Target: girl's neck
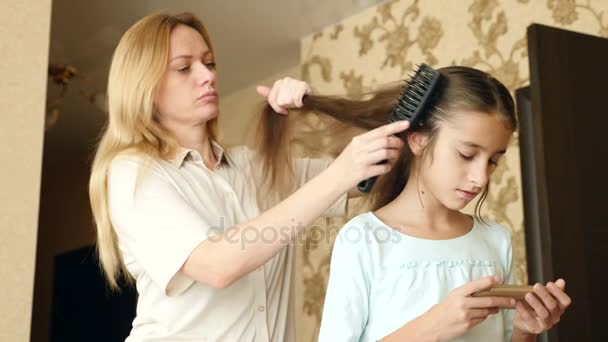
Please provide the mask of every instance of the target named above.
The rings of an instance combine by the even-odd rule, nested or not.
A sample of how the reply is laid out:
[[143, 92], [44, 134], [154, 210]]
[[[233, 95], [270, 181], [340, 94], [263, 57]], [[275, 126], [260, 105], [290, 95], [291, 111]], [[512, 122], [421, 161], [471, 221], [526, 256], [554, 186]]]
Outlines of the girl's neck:
[[411, 178], [402, 192], [392, 201], [385, 206], [376, 211], [375, 214], [385, 223], [392, 228], [409, 235], [431, 239], [448, 239], [466, 234], [472, 228], [472, 221], [470, 217], [457, 210], [453, 210], [446, 207], [427, 190], [422, 183], [417, 182], [415, 178]]

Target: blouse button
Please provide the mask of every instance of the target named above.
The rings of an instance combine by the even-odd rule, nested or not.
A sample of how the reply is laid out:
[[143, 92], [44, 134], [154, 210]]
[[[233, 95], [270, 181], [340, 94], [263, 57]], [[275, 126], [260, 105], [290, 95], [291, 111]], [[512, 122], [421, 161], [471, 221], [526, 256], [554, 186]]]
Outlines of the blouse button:
[[259, 305], [257, 309], [258, 309], [259, 312], [264, 312], [265, 310], [265, 306], [263, 305]]

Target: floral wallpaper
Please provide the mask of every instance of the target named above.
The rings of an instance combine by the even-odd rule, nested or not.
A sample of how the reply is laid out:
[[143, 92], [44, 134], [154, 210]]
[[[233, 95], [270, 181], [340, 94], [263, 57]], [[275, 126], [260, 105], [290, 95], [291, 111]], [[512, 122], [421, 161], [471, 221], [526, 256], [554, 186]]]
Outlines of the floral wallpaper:
[[[429, 0], [401, 0], [385, 2], [303, 39], [301, 75], [318, 93], [347, 95], [356, 97], [380, 85], [406, 78], [416, 64], [423, 62], [436, 67], [457, 64], [471, 66], [490, 72], [499, 79], [512, 91], [529, 83], [528, 71], [526, 29], [532, 23], [539, 23], [608, 38], [608, 0], [470, 0], [451, 1]], [[350, 218], [365, 210], [365, 201], [351, 199], [347, 218], [320, 219], [307, 231], [304, 243], [298, 245], [296, 261], [296, 312], [298, 342], [316, 341], [322, 312], [333, 240], [341, 226]], [[507, 154], [493, 175], [490, 193], [483, 208], [484, 215], [509, 227], [513, 231], [514, 257], [517, 277], [520, 283], [527, 283], [526, 260], [518, 139], [516, 133]]]

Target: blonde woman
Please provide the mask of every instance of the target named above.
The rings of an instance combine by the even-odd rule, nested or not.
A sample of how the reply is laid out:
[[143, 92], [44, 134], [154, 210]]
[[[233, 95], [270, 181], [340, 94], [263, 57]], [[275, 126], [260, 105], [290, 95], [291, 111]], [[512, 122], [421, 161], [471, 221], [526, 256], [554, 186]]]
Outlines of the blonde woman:
[[[393, 123], [355, 137], [335, 160], [302, 159], [293, 161], [292, 177], [273, 175], [270, 184], [280, 184], [279, 179], [288, 180], [294, 190], [273, 189], [285, 195], [283, 200], [263, 212], [258, 204], [266, 195], [259, 192], [252, 179], [264, 180], [262, 161], [281, 162], [267, 156], [257, 157], [255, 153], [243, 147], [226, 151], [216, 140], [218, 101], [214, 55], [209, 36], [202, 23], [190, 13], [177, 15], [157, 14], [142, 18], [124, 34], [115, 51], [111, 64], [108, 86], [109, 120], [96, 153], [90, 181], [91, 204], [97, 228], [99, 257], [110, 286], [116, 289], [125, 284], [134, 284], [138, 292], [137, 314], [128, 341], [288, 341], [294, 339], [293, 324], [290, 314], [290, 286], [292, 250], [286, 247], [317, 216], [343, 213], [346, 193], [363, 179], [389, 171], [403, 144], [392, 135], [407, 128], [407, 122]], [[269, 103], [279, 114], [302, 105], [302, 97], [311, 91], [306, 83], [285, 78], [275, 83], [272, 89], [259, 88], [258, 92], [267, 97]], [[376, 164], [385, 158], [390, 162], [385, 164]]]

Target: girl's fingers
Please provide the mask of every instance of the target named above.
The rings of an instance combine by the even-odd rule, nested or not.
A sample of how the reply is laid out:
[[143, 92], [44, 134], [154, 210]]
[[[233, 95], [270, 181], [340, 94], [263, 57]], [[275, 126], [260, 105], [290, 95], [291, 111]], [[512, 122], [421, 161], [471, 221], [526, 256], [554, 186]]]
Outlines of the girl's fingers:
[[550, 315], [548, 311], [542, 303], [537, 297], [534, 293], [530, 293], [526, 294], [525, 299], [530, 305], [534, 310], [536, 314], [540, 319], [544, 321], [548, 319]]
[[485, 290], [498, 283], [499, 281], [498, 276], [489, 276], [487, 277], [481, 278], [467, 283], [453, 290], [453, 293], [459, 296], [469, 296], [473, 294], [478, 291]]
[[471, 320], [470, 323], [469, 329], [474, 327], [485, 320], [487, 317], [488, 316], [481, 318], [476, 318]]
[[547, 288], [552, 295], [557, 299], [560, 307], [560, 310], [563, 311], [571, 304], [571, 298], [564, 292], [562, 288], [561, 288], [555, 283], [551, 282], [547, 284]]
[[466, 308], [493, 308], [495, 307], [500, 308], [512, 308], [516, 306], [516, 302], [513, 298], [503, 297], [498, 297], [494, 296], [492, 297], [473, 297], [469, 298], [466, 302]]
[[522, 302], [518, 301], [517, 302], [515, 308], [515, 309], [523, 320], [528, 321], [534, 320], [536, 319], [528, 309]]
[[545, 308], [549, 311], [550, 316], [554, 316], [559, 314], [560, 309], [556, 300], [550, 293], [546, 287], [539, 284], [535, 284], [533, 288], [535, 293], [540, 299]]
[[498, 308], [487, 308], [483, 309], [472, 309], [468, 311], [469, 313], [469, 318], [473, 319], [478, 318], [485, 318], [490, 315], [495, 314], [498, 312]]

